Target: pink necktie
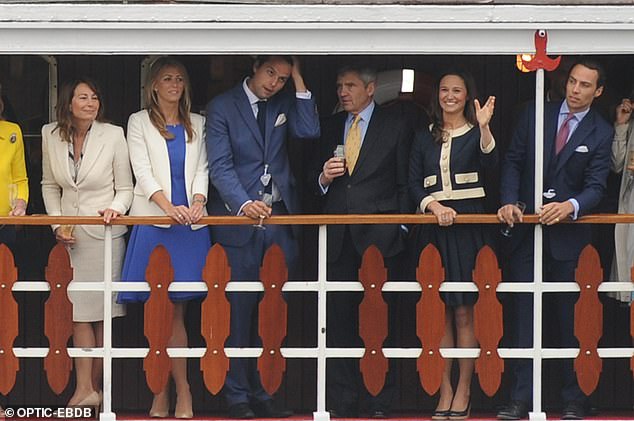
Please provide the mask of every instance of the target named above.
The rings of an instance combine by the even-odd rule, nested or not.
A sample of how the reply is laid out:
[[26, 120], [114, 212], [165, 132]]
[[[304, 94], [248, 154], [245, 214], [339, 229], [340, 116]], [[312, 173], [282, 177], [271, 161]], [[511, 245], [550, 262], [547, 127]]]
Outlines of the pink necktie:
[[569, 123], [572, 118], [574, 118], [574, 113], [569, 113], [560, 128], [557, 134], [556, 141], [556, 155], [558, 155], [564, 147], [568, 138], [570, 132], [570, 128]]

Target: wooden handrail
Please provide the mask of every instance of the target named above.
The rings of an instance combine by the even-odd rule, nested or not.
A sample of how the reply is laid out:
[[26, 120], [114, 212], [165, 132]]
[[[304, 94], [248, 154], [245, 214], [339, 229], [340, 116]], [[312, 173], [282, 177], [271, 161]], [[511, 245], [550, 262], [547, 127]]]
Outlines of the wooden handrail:
[[[344, 215], [334, 214], [323, 215], [307, 214], [296, 214], [298, 215], [275, 216], [264, 220], [264, 224], [279, 225], [331, 225], [354, 224], [433, 224], [437, 223], [436, 217], [430, 214], [348, 214]], [[62, 216], [30, 215], [19, 217], [0, 217], [0, 224], [29, 225], [74, 224], [89, 225], [104, 225], [101, 216]], [[595, 214], [582, 217], [575, 221], [568, 220], [561, 223], [604, 224], [627, 223], [634, 223], [634, 214]], [[135, 225], [176, 224], [171, 218], [154, 216], [122, 216], [113, 221], [112, 225]], [[200, 224], [219, 225], [251, 225], [255, 223], [253, 219], [242, 216], [208, 216], [201, 219]], [[500, 224], [495, 214], [462, 214], [457, 216], [454, 223], [459, 224]], [[523, 224], [539, 224], [539, 215], [524, 215]]]

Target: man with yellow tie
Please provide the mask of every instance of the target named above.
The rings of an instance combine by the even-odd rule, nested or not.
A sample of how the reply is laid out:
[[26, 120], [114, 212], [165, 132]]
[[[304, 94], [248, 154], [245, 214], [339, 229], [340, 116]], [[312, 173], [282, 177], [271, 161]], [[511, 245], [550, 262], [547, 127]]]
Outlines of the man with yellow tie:
[[[374, 102], [376, 83], [376, 72], [372, 69], [360, 66], [349, 66], [339, 70], [337, 80], [337, 93], [343, 111], [332, 116], [323, 122], [318, 167], [313, 179], [317, 182], [317, 192], [323, 198], [323, 214], [364, 214], [409, 213], [414, 211], [407, 194], [408, 165], [412, 133], [403, 120]], [[330, 225], [328, 229], [328, 279], [332, 281], [356, 281], [363, 253], [371, 245], [377, 246], [385, 259], [389, 280], [403, 279], [400, 270], [404, 266], [405, 228], [399, 225]], [[360, 376], [358, 360], [335, 358], [328, 361], [328, 389], [327, 404], [332, 416], [358, 416], [360, 399], [368, 396]], [[352, 292], [343, 292], [329, 295], [327, 335], [329, 347], [364, 347], [358, 332], [358, 306], [363, 294]], [[393, 378], [395, 371], [391, 369], [385, 387], [379, 395], [369, 399], [368, 411], [372, 417], [383, 418], [387, 416], [395, 390]]]

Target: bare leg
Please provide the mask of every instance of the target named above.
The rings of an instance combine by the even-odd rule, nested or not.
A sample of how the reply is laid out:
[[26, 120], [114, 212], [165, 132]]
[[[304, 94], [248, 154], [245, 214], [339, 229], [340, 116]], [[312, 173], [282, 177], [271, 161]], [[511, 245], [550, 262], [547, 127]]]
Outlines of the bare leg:
[[[92, 383], [94, 391], [100, 392], [102, 388], [103, 374], [103, 360], [100, 358], [94, 358], [92, 366]], [[92, 322], [95, 338], [95, 343], [96, 347], [103, 347], [103, 321], [97, 322]]]
[[[172, 360], [172, 375], [176, 389], [177, 398], [175, 414], [177, 418], [190, 418], [193, 416], [192, 403], [192, 399], [190, 391], [190, 387], [187, 378], [187, 359], [183, 358], [176, 358]], [[187, 347], [188, 343], [186, 330], [184, 320], [186, 307], [186, 303], [176, 303], [174, 309], [174, 315], [172, 336], [167, 344], [171, 347]]]
[[[445, 367], [443, 372], [440, 390], [440, 398], [435, 411], [447, 411], [451, 406], [454, 395], [451, 383], [451, 373], [453, 360], [448, 358], [449, 359], [445, 359]], [[440, 343], [440, 348], [454, 348], [453, 322], [453, 316], [451, 308], [447, 306], [445, 314], [445, 333]]]
[[[461, 348], [472, 348], [477, 347], [477, 341], [475, 337], [473, 321], [473, 306], [459, 306], [454, 309], [456, 328], [457, 346]], [[463, 411], [467, 409], [470, 399], [470, 387], [475, 363], [473, 358], [463, 358], [459, 360], [459, 379], [452, 407], [452, 411]]]
[[[68, 404], [70, 406], [77, 405], [94, 392], [92, 380], [92, 374], [93, 358], [76, 358], [74, 362], [75, 363], [76, 383], [76, 389]], [[92, 323], [88, 322], [73, 322], [73, 343], [74, 347], [83, 348], [90, 348], [95, 347], [95, 336]]]

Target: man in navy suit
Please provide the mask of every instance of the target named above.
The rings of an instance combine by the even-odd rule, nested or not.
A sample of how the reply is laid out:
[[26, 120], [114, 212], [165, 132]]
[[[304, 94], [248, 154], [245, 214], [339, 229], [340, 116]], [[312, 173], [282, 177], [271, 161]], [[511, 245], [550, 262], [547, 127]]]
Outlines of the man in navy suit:
[[[527, 204], [526, 212], [539, 214], [543, 229], [543, 281], [574, 282], [574, 272], [582, 248], [590, 242], [591, 233], [588, 225], [558, 224], [565, 220], [575, 220], [581, 215], [591, 212], [604, 195], [609, 168], [609, 159], [613, 128], [591, 106], [594, 99], [602, 95], [604, 83], [604, 71], [598, 63], [588, 60], [582, 60], [573, 66], [568, 75], [565, 101], [546, 103], [544, 114], [544, 161], [543, 205], [541, 209], [534, 210], [534, 188], [535, 114], [533, 109], [527, 108], [520, 119], [502, 166], [501, 189], [501, 207], [498, 211], [499, 220], [510, 225], [522, 219], [522, 213], [515, 203], [521, 201]], [[509, 281], [530, 282], [533, 278], [533, 226], [521, 225], [514, 228], [507, 248], [511, 253], [506, 276]], [[497, 413], [499, 419], [511, 420], [526, 417], [532, 398], [532, 362], [528, 360], [516, 360], [514, 366], [515, 381], [511, 393], [511, 403]], [[577, 297], [575, 293], [554, 293], [544, 298], [553, 300], [559, 322], [559, 346], [564, 347], [579, 347], [574, 335], [574, 307]], [[588, 401], [578, 385], [571, 360], [565, 360], [563, 369], [564, 385], [561, 393], [565, 404], [562, 419], [583, 419]], [[532, 294], [515, 294], [514, 319], [517, 324], [515, 331], [515, 345], [522, 348], [532, 347], [533, 329]]]
[[[411, 213], [413, 209], [407, 193], [407, 179], [412, 132], [402, 119], [374, 102], [376, 75], [375, 70], [359, 66], [350, 66], [340, 70], [337, 79], [337, 92], [343, 111], [334, 115], [324, 122], [320, 145], [319, 167], [313, 172], [312, 181], [316, 191], [323, 199], [323, 212], [333, 214], [356, 214]], [[369, 246], [376, 245], [384, 257], [389, 280], [402, 279], [406, 231], [398, 224], [386, 225], [332, 225], [328, 227], [328, 279], [340, 281], [358, 280], [358, 272], [363, 254]], [[336, 358], [328, 360], [328, 402], [333, 416], [356, 417], [364, 388], [360, 378], [358, 360]], [[361, 295], [353, 292], [330, 294], [328, 301], [328, 346], [341, 347], [362, 347], [358, 326], [358, 306]], [[384, 389], [378, 396], [370, 399], [370, 415], [376, 418], [386, 418], [395, 393], [394, 371], [391, 367]], [[359, 148], [354, 152], [350, 152], [351, 132], [357, 128]], [[345, 157], [332, 157], [337, 145], [344, 145]], [[390, 335], [394, 333], [394, 305], [390, 305]]]
[[[259, 56], [253, 66], [253, 75], [232, 89], [213, 99], [207, 106], [206, 134], [211, 184], [208, 208], [211, 215], [244, 215], [259, 221], [272, 215], [294, 214], [300, 210], [287, 152], [286, 138], [318, 138], [320, 133], [318, 116], [314, 100], [304, 84], [297, 59], [286, 56]], [[265, 251], [275, 242], [284, 250], [289, 271], [292, 275], [297, 264], [298, 250], [293, 230], [289, 226], [269, 225], [264, 229], [244, 226], [211, 226], [212, 240], [221, 244], [227, 253], [231, 267], [232, 281], [259, 281], [259, 271]], [[292, 412], [275, 408], [269, 395], [262, 388], [255, 359], [232, 359], [224, 390], [231, 417], [240, 419], [258, 417], [280, 418], [290, 416]], [[228, 293], [231, 306], [231, 334], [226, 345], [233, 347], [252, 347], [261, 345], [257, 332], [257, 308], [260, 294], [248, 293]], [[293, 96], [280, 92], [291, 77], [294, 83], [296, 92]]]

